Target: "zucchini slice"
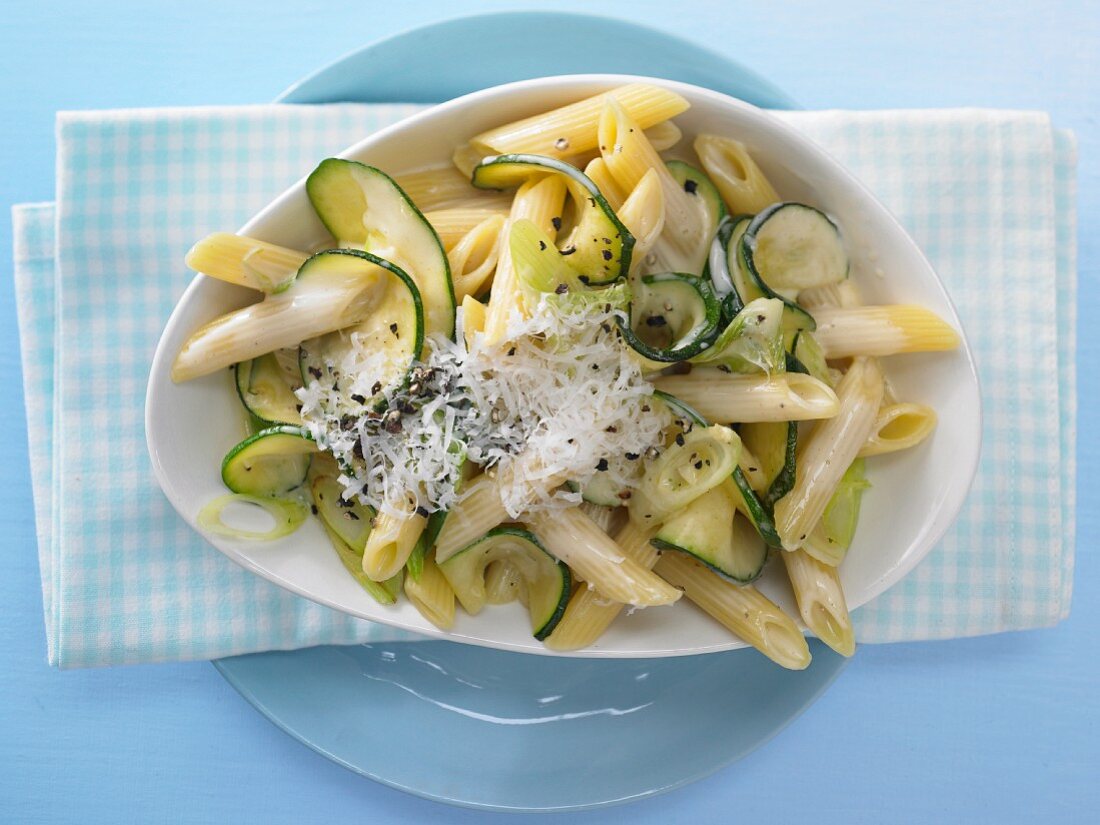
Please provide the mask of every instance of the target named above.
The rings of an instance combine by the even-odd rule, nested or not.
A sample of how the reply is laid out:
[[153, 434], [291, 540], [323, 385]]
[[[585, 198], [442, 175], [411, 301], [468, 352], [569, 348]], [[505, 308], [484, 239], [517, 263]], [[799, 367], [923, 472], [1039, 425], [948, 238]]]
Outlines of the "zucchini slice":
[[743, 373], [763, 372], [770, 375], [784, 371], [786, 367], [782, 326], [784, 310], [782, 301], [772, 298], [758, 298], [745, 306], [727, 325], [710, 346], [690, 359], [695, 364], [721, 367], [732, 372]]
[[755, 217], [745, 231], [742, 243], [744, 261], [748, 271], [775, 290], [799, 290], [837, 283], [848, 277], [849, 261], [837, 226], [821, 211], [803, 204], [786, 202], [767, 207]]
[[332, 398], [338, 399], [336, 409], [325, 409], [330, 415], [361, 414], [376, 406], [378, 396], [395, 383], [406, 380], [411, 364], [422, 356], [425, 334], [425, 318], [420, 293], [412, 278], [397, 266], [372, 254], [353, 250], [331, 250], [314, 255], [304, 267], [332, 268], [346, 270], [381, 268], [392, 277], [379, 296], [371, 313], [356, 326], [303, 342], [299, 349], [299, 364], [304, 385], [316, 380], [323, 389], [334, 391], [322, 394], [322, 402], [328, 406]]
[[643, 276], [635, 286], [632, 297], [629, 326], [620, 321], [619, 325], [625, 339], [632, 348], [650, 360], [665, 362], [678, 362], [697, 356], [707, 348], [716, 337], [721, 316], [721, 310], [708, 280], [692, 275], [678, 272]]
[[684, 509], [671, 517], [658, 531], [651, 543], [660, 550], [673, 550], [689, 554], [723, 576], [739, 583], [749, 583], [760, 576], [767, 558], [767, 547], [749, 520], [737, 517], [736, 502], [740, 494], [731, 479], [696, 499]]
[[[771, 288], [745, 261], [746, 234], [755, 219], [747, 216], [726, 219], [717, 230], [709, 261], [709, 273], [713, 283], [722, 284], [721, 289], [733, 288], [722, 297], [722, 309], [727, 318], [731, 318], [741, 311], [745, 305], [759, 298], [773, 298], [783, 301], [783, 328], [785, 332], [795, 332], [805, 329], [812, 330], [816, 328], [816, 323], [811, 315], [794, 301]], [[722, 266], [722, 248], [724, 252], [725, 267]]]
[[739, 512], [743, 513], [755, 529], [766, 545], [774, 547], [781, 547], [782, 543], [774, 523], [774, 518], [769, 508], [758, 496], [741, 467], [737, 467], [733, 475], [733, 480], [740, 494], [740, 500], [737, 506]]
[[312, 455], [320, 450], [304, 428], [288, 425], [277, 425], [262, 430], [250, 436], [232, 448], [223, 459], [221, 474], [223, 482], [233, 492], [258, 496], [282, 494], [300, 486], [306, 478]]
[[574, 228], [560, 245], [561, 254], [568, 257], [569, 266], [576, 271], [582, 283], [595, 286], [612, 283], [625, 276], [629, 271], [635, 239], [617, 216], [593, 181], [572, 165], [552, 158], [530, 154], [506, 154], [483, 159], [473, 170], [472, 183], [476, 188], [500, 190], [514, 188], [535, 174], [556, 173], [563, 176], [579, 212]]
[[285, 424], [301, 424], [300, 406], [275, 355], [270, 353], [251, 360], [238, 363], [235, 367], [235, 383], [239, 398], [246, 409], [264, 425]]
[[[701, 170], [683, 161], [671, 160], [666, 165], [672, 177], [680, 184], [699, 210], [698, 243], [690, 250], [682, 255], [676, 255], [676, 260], [663, 260], [664, 264], [673, 269], [700, 275], [704, 274], [708, 260], [710, 248], [718, 227], [728, 213], [724, 202], [715, 186]], [[662, 257], [667, 259], [673, 252], [669, 245], [662, 245]]]
[[572, 583], [569, 568], [546, 551], [533, 534], [518, 527], [501, 526], [457, 552], [439, 565], [464, 609], [474, 616], [487, 604], [486, 569], [494, 562], [506, 560], [518, 570], [526, 590], [526, 600], [535, 639], [542, 640], [551, 633], [563, 614], [569, 598]]
[[424, 303], [426, 333], [453, 337], [456, 304], [447, 256], [435, 230], [394, 180], [378, 169], [350, 160], [330, 158], [322, 162], [306, 180], [306, 192], [319, 218], [341, 247], [364, 250], [391, 261], [411, 275]]
[[362, 555], [371, 531], [375, 512], [371, 507], [343, 499], [344, 488], [335, 477], [325, 474], [311, 475], [310, 490], [317, 515], [347, 546], [360, 556]]
[[769, 508], [779, 499], [786, 495], [793, 486], [795, 478], [798, 423], [793, 422], [762, 422], [741, 424], [740, 435], [747, 448], [756, 456], [768, 487], [763, 501]]

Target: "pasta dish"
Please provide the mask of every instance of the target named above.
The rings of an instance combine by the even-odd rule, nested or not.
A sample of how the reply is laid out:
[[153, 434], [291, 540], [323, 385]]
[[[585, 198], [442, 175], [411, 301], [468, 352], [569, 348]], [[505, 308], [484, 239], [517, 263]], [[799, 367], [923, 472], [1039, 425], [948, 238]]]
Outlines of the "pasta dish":
[[[434, 626], [451, 629], [459, 606], [468, 614], [517, 599], [526, 606], [533, 636], [555, 651], [593, 646], [621, 612], [687, 600], [785, 668], [807, 666], [810, 651], [798, 623], [752, 584], [771, 562], [786, 569], [803, 624], [838, 653], [851, 656], [856, 645], [838, 571], [854, 538], [876, 456], [914, 447], [933, 433], [937, 416], [925, 405], [896, 398], [879, 361], [888, 355], [954, 349], [960, 341], [952, 326], [921, 306], [864, 304], [853, 278], [841, 223], [812, 204], [784, 200], [736, 135], [700, 134], [687, 141], [673, 121], [689, 104], [671, 91], [638, 82], [479, 134], [456, 147], [451, 164], [394, 174], [355, 161], [330, 157], [310, 174], [305, 189], [328, 238], [315, 249], [293, 249], [255, 238], [217, 232], [195, 244], [186, 261], [198, 273], [255, 290], [261, 299], [195, 329], [174, 360], [172, 379], [181, 382], [229, 369], [247, 423], [222, 460], [221, 477], [229, 492], [206, 505], [198, 519], [205, 531], [263, 541], [285, 536], [314, 514], [350, 575], [377, 601], [393, 605], [402, 593]], [[238, 502], [264, 508], [275, 521], [270, 531], [244, 532], [222, 518]]]

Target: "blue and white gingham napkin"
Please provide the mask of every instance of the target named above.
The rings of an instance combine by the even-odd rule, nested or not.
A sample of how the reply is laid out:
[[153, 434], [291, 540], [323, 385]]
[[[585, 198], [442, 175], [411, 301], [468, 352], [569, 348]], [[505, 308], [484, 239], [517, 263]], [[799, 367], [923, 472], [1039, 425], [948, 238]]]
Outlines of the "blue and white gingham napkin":
[[[318, 607], [245, 572], [204, 543], [176, 516], [155, 483], [144, 449], [143, 402], [150, 359], [165, 321], [191, 276], [181, 262], [192, 241], [211, 231], [236, 227], [322, 158], [421, 107], [399, 105], [273, 106], [69, 113], [58, 116], [58, 202], [14, 208], [15, 269], [39, 551], [50, 662], [63, 667], [211, 658], [253, 651], [412, 637]], [[1042, 114], [960, 110], [943, 112], [812, 112], [779, 114], [829, 149], [885, 201], [925, 250], [956, 300], [981, 369], [986, 421], [982, 465], [967, 505], [945, 540], [910, 576], [856, 615], [858, 639], [871, 642], [952, 637], [1050, 625], [1067, 615], [1071, 593], [1074, 543], [1075, 415], [1075, 155], [1072, 135], [1056, 130]]]

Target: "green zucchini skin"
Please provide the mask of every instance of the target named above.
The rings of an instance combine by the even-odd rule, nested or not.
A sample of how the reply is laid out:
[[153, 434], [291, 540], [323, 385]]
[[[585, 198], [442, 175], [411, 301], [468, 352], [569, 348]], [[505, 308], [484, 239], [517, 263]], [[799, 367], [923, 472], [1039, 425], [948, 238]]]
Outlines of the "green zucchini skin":
[[484, 159], [473, 170], [471, 183], [477, 188], [499, 190], [514, 188], [535, 173], [552, 172], [564, 176], [574, 199], [582, 210], [578, 225], [565, 242], [563, 252], [568, 252], [568, 264], [577, 271], [583, 283], [593, 286], [607, 285], [623, 279], [629, 271], [635, 243], [634, 237], [620, 220], [593, 181], [572, 165], [556, 159], [533, 154], [511, 153]]
[[[398, 368], [394, 375], [380, 377], [380, 391], [360, 404], [367, 408], [377, 408], [378, 397], [396, 383], [407, 383], [412, 363], [422, 357], [426, 330], [425, 312], [420, 292], [413, 278], [394, 263], [367, 252], [349, 249], [319, 252], [304, 263], [301, 271], [308, 272], [306, 267], [348, 266], [350, 262], [361, 262], [365, 270], [370, 266], [379, 266], [395, 278], [398, 284], [391, 285], [404, 291], [387, 294], [378, 308], [366, 319], [348, 333], [340, 332], [303, 342], [299, 349], [299, 364], [303, 383], [307, 385], [314, 380], [338, 381], [340, 377], [333, 373], [329, 363], [339, 359], [339, 348], [349, 346], [347, 334], [358, 332], [374, 336], [376, 346], [393, 347], [398, 356], [393, 359]], [[403, 307], [400, 300], [407, 298]]]
[[301, 425], [301, 417], [298, 411], [298, 402], [273, 354], [269, 353], [254, 359], [236, 364], [234, 368], [235, 387], [242, 404], [258, 423], [266, 427], [281, 424]]
[[412, 276], [419, 292], [423, 297], [427, 333], [453, 337], [456, 302], [447, 255], [437, 234], [425, 217], [394, 180], [383, 171], [359, 162], [336, 158], [323, 160], [306, 180], [306, 191], [318, 217], [340, 246], [369, 253], [373, 250], [389, 250]]
[[572, 579], [568, 566], [549, 553], [534, 534], [520, 527], [506, 525], [493, 529], [438, 565], [441, 571], [452, 586], [459, 601], [468, 612], [475, 616], [485, 606], [484, 573], [490, 562], [506, 558], [517, 567], [526, 585], [528, 593], [528, 606], [534, 637], [541, 641], [551, 634], [563, 615], [571, 593]]
[[797, 290], [837, 283], [848, 277], [849, 261], [838, 228], [834, 222], [818, 209], [797, 202], [781, 202], [763, 209], [749, 224], [742, 239], [742, 252], [746, 268], [759, 283], [767, 282], [771, 288]]
[[254, 433], [229, 450], [222, 462], [221, 475], [224, 484], [233, 492], [261, 496], [279, 495], [299, 487], [305, 480], [310, 466], [311, 456], [320, 450], [305, 428], [288, 425], [276, 425]]
[[[721, 309], [708, 281], [700, 277], [684, 273], [662, 273], [642, 277], [636, 287], [631, 305], [630, 324], [619, 321], [619, 328], [629, 346], [650, 360], [669, 363], [687, 360], [702, 353], [717, 338], [721, 315]], [[671, 340], [665, 347], [651, 343], [657, 331], [668, 329]], [[685, 320], [693, 324], [689, 329], [676, 331], [676, 325]], [[685, 308], [684, 303], [690, 301], [694, 306]]]

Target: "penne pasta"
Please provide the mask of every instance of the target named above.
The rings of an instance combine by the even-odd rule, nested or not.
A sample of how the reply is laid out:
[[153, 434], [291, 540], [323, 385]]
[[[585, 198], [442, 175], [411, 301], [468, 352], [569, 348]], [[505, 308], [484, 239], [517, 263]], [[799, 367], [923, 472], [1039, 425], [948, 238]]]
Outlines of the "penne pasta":
[[644, 265], [646, 256], [654, 246], [661, 235], [665, 221], [664, 196], [660, 179], [657, 172], [650, 170], [641, 179], [627, 197], [618, 213], [620, 219], [635, 238], [635, 245], [633, 251], [632, 270]]
[[[499, 208], [466, 205], [426, 212], [425, 216], [435, 230], [446, 250], [450, 250], [471, 231], [490, 218], [503, 218], [509, 213], [509, 207], [503, 206]], [[499, 234], [499, 223], [497, 229]]]
[[952, 350], [958, 347], [960, 340], [957, 332], [936, 314], [922, 307], [905, 305], [887, 305], [850, 308], [818, 308], [814, 313], [817, 324], [815, 336], [826, 357], [831, 359], [858, 356], [883, 356], [905, 353]]
[[656, 173], [662, 193], [665, 217], [662, 232], [654, 246], [661, 264], [677, 270], [687, 267], [685, 260], [706, 242], [703, 236], [705, 229], [699, 200], [689, 195], [675, 178], [637, 124], [622, 107], [613, 100], [608, 100], [599, 123], [599, 143], [602, 156], [609, 172], [623, 190], [632, 191], [639, 185], [646, 173]]
[[670, 604], [680, 598], [680, 592], [647, 569], [626, 556], [618, 545], [578, 509], [574, 508], [555, 513], [541, 512], [529, 515], [526, 520], [549, 552], [574, 569], [581, 578], [607, 598], [620, 602], [637, 606], [652, 606]]
[[503, 559], [492, 563], [486, 568], [485, 577], [485, 583], [486, 603], [491, 604], [505, 604], [516, 600], [524, 594], [522, 576], [518, 568], [508, 560]]
[[433, 554], [429, 553], [425, 558], [419, 578], [414, 580], [411, 575], [404, 576], [404, 592], [411, 602], [426, 619], [440, 629], [448, 630], [454, 625], [455, 611], [455, 595], [453, 589], [436, 564]]
[[741, 142], [727, 137], [706, 134], [696, 137], [694, 148], [705, 171], [718, 190], [732, 214], [756, 214], [769, 205], [779, 202], [781, 199]]
[[698, 368], [685, 375], [662, 376], [654, 380], [655, 387], [676, 397], [694, 408], [707, 420], [725, 423], [792, 421], [826, 419], [836, 415], [839, 408], [836, 393], [821, 381], [801, 373], [790, 373], [774, 376], [729, 374], [715, 368]]
[[646, 138], [656, 151], [661, 152], [668, 151], [677, 145], [682, 138], [682, 132], [670, 119], [644, 129]]
[[485, 321], [485, 306], [478, 301], [472, 296], [468, 294], [463, 297], [461, 304], [462, 313], [461, 317], [462, 333], [468, 350], [473, 344], [473, 339], [476, 334], [483, 332]]
[[786, 669], [803, 670], [810, 664], [810, 653], [805, 639], [795, 623], [782, 609], [751, 585], [738, 586], [723, 579], [703, 565], [690, 557], [679, 553], [664, 553], [657, 562], [654, 570], [671, 584], [682, 589], [688, 598], [737, 636]]
[[609, 171], [605, 162], [602, 157], [596, 157], [585, 166], [584, 172], [595, 184], [609, 204], [619, 215], [621, 221], [623, 219], [620, 210], [627, 197], [629, 190], [624, 191]]
[[935, 429], [937, 418], [935, 411], [926, 405], [910, 403], [884, 404], [880, 409], [869, 437], [858, 453], [859, 457], [885, 454], [911, 448], [922, 442]]
[[484, 473], [469, 483], [461, 500], [449, 513], [436, 541], [436, 562], [444, 562], [457, 552], [495, 527], [507, 520], [508, 514], [502, 501], [497, 480]]
[[839, 654], [848, 657], [853, 656], [856, 646], [853, 629], [837, 569], [821, 563], [800, 549], [781, 553], [792, 586], [803, 622], [822, 641]]
[[371, 579], [378, 582], [384, 581], [395, 575], [403, 568], [427, 522], [427, 518], [414, 512], [397, 516], [383, 512], [376, 516], [372, 530], [367, 540], [363, 556], [363, 572]]
[[395, 181], [414, 204], [423, 212], [432, 211], [454, 206], [461, 202], [482, 201], [493, 199], [493, 193], [487, 193], [472, 186], [469, 176], [450, 165], [441, 165], [395, 176]]
[[[512, 223], [522, 219], [529, 220], [544, 232], [552, 236], [555, 231], [553, 221], [561, 216], [566, 192], [566, 184], [561, 175], [552, 175], [525, 182], [517, 190], [508, 220], [502, 230], [502, 237], [507, 238]], [[505, 340], [508, 321], [515, 309], [523, 310], [522, 295], [512, 264], [509, 244], [505, 242], [500, 250], [486, 317], [485, 333], [489, 343], [498, 343]]]
[[307, 253], [272, 244], [252, 238], [228, 233], [213, 233], [194, 245], [185, 258], [186, 265], [196, 271], [220, 280], [270, 293], [286, 286], [295, 279], [298, 270], [308, 257]]
[[673, 92], [643, 83], [633, 83], [557, 109], [498, 127], [475, 136], [470, 143], [487, 155], [520, 152], [532, 153], [563, 159], [597, 148], [597, 128], [605, 100], [613, 98], [642, 130], [668, 120], [686, 110], [689, 104], [682, 97]]
[[[580, 587], [573, 595], [560, 622], [553, 632], [545, 641], [546, 646], [555, 650], [576, 650], [591, 645], [604, 633], [625, 606], [620, 602], [610, 600], [594, 588]], [[626, 557], [645, 569], [652, 569], [656, 562], [658, 555], [650, 540], [656, 532], [657, 525], [642, 527], [628, 520], [614, 535], [615, 543]]]
[[470, 229], [447, 253], [456, 300], [464, 303], [466, 297], [475, 296], [485, 291], [490, 282], [498, 262], [502, 244], [502, 234], [506, 219], [503, 215], [492, 214]]
[[778, 500], [774, 509], [776, 529], [785, 549], [794, 550], [801, 546], [814, 526], [821, 518], [843, 475], [867, 440], [872, 431], [884, 391], [883, 375], [877, 361], [867, 358], [857, 358], [836, 388], [839, 409], [834, 417], [820, 423], [812, 433], [798, 457], [794, 485], [788, 494]]

